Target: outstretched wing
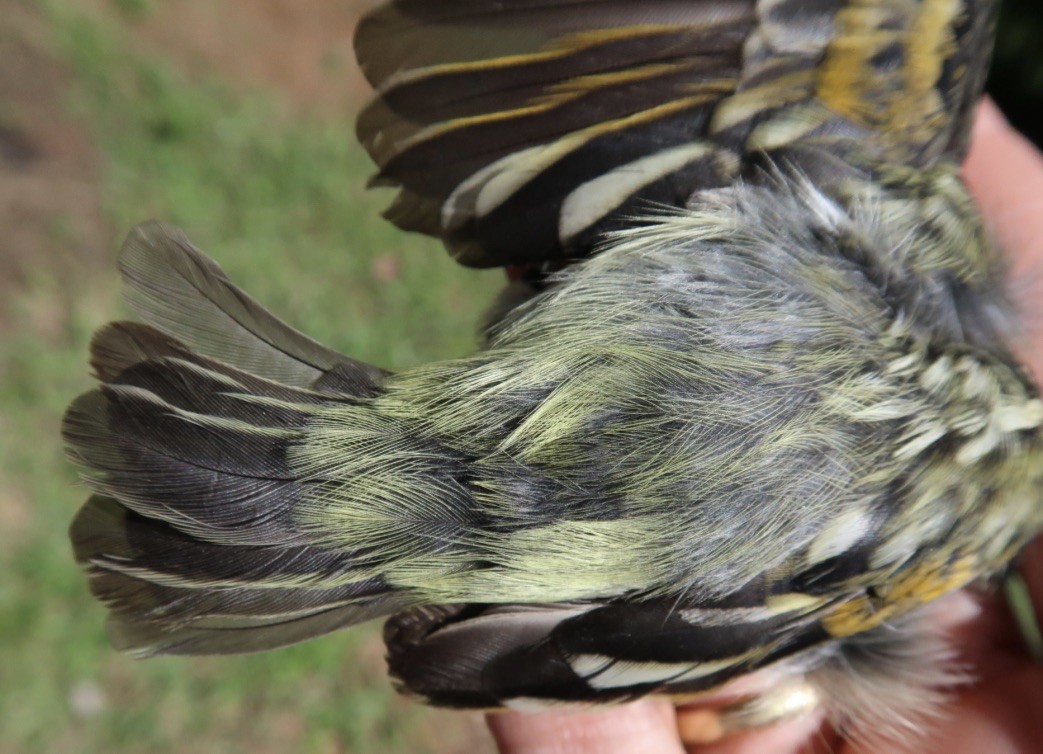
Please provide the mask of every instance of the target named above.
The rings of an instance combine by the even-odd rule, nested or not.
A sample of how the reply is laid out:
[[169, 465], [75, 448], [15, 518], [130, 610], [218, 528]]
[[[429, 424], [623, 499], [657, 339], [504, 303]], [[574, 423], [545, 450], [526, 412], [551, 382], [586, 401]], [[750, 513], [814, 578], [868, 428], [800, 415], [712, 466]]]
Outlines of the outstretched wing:
[[529, 264], [587, 255], [603, 233], [655, 203], [682, 207], [697, 190], [723, 186], [748, 173], [765, 157], [798, 165], [812, 176], [842, 173], [852, 162], [885, 161], [924, 166], [965, 149], [969, 113], [981, 90], [989, 53], [996, 0], [585, 0], [394, 0], [367, 16], [358, 27], [355, 52], [378, 96], [359, 117], [358, 137], [381, 169], [373, 183], [399, 189], [386, 217], [400, 227], [442, 238], [459, 262], [474, 266]]

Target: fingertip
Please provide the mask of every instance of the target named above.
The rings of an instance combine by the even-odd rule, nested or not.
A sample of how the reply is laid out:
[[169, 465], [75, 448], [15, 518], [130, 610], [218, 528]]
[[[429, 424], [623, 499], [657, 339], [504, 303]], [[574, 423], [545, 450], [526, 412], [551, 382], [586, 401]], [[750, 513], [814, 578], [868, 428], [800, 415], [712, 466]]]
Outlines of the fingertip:
[[731, 735], [717, 743], [689, 748], [690, 754], [764, 754], [768, 752], [775, 754], [802, 754], [809, 751], [832, 751], [836, 741], [835, 737], [829, 739], [823, 727], [824, 715], [821, 711], [784, 721], [766, 728]]
[[1003, 115], [991, 101], [985, 101], [979, 108], [972, 135], [971, 148], [964, 166], [964, 176], [991, 230], [1012, 259], [1016, 267], [1023, 270], [1043, 261], [1043, 244], [1040, 240], [1043, 223], [1041, 199], [1043, 195], [1043, 157], [1030, 142], [1008, 124]]
[[983, 684], [963, 696], [951, 710], [926, 749], [917, 750], [941, 754], [1034, 754], [1043, 740], [1043, 718], [1040, 714], [1040, 700], [1043, 693], [1043, 669], [1030, 667]]
[[1012, 130], [1009, 122], [994, 101], [988, 97], [984, 97], [980, 103], [976, 115], [972, 130], [972, 143], [984, 138], [988, 138], [991, 134], [1000, 133]]
[[487, 716], [487, 722], [501, 754], [628, 754], [645, 751], [667, 754], [685, 754], [678, 736], [674, 707], [666, 700], [643, 700], [638, 702], [595, 710], [546, 712], [531, 714], [515, 712], [495, 713]]

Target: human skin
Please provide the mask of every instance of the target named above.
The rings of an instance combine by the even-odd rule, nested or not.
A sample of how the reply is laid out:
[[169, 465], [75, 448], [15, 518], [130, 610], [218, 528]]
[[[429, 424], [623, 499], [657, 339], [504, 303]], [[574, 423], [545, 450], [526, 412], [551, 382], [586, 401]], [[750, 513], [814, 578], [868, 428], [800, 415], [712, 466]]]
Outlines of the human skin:
[[[956, 691], [951, 702], [909, 754], [1035, 754], [1043, 745], [1043, 667], [1029, 656], [1001, 595], [961, 592], [942, 599], [938, 616], [976, 680]], [[590, 712], [513, 713], [489, 714], [488, 723], [501, 754], [786, 754], [804, 752], [847, 754], [899, 754], [893, 743], [879, 749], [856, 748], [812, 716], [712, 744], [685, 748], [677, 731], [691, 713], [663, 699], [651, 699]], [[1012, 288], [1027, 322], [1020, 356], [1043, 384], [1043, 309], [1037, 309], [1043, 282], [1043, 155], [1009, 126], [993, 103], [985, 101], [979, 111], [964, 175], [993, 235], [1009, 256]], [[1043, 605], [1043, 541], [1042, 537], [1026, 550], [1020, 563], [1038, 612]]]

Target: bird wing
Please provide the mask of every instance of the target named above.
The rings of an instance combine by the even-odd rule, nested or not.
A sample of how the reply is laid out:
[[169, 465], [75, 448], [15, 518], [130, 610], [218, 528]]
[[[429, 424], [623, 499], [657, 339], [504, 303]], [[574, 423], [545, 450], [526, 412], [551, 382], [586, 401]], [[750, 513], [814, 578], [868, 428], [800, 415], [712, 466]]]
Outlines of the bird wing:
[[728, 185], [764, 161], [792, 163], [813, 176], [842, 174], [853, 162], [870, 160], [925, 167], [965, 151], [970, 113], [980, 93], [990, 54], [996, 0], [581, 0], [394, 0], [371, 13], [358, 25], [356, 56], [378, 94], [357, 120], [358, 137], [380, 168], [372, 183], [398, 189], [385, 216], [399, 227], [441, 238], [458, 261], [469, 266], [528, 265], [588, 255], [602, 235], [652, 205], [683, 206], [695, 191]]
[[[942, 563], [913, 563], [871, 588], [852, 586], [843, 568], [780, 579], [758, 578], [726, 597], [708, 599], [693, 592], [676, 597], [631, 596], [605, 602], [487, 605], [446, 605], [415, 608], [389, 618], [384, 629], [390, 673], [402, 690], [440, 707], [531, 709], [563, 702], [600, 703], [626, 701], [654, 693], [685, 697], [716, 691], [733, 679], [773, 665], [780, 676], [817, 673], [816, 685], [842, 692], [828, 666], [841, 673], [894, 675], [899, 681], [891, 691], [932, 681], [915, 677], [915, 669], [932, 651], [931, 631], [914, 609], [943, 592], [965, 586], [974, 576], [957, 561]], [[855, 693], [856, 719], [897, 703], [893, 719], [908, 713], [900, 701]]]
[[396, 615], [384, 626], [390, 672], [403, 689], [437, 706], [490, 708], [565, 701], [601, 703], [631, 699], [650, 693], [689, 694], [716, 688], [730, 679], [828, 639], [819, 625], [816, 611], [805, 606], [745, 606], [741, 602], [695, 607], [675, 598], [635, 602], [444, 606], [419, 608]]

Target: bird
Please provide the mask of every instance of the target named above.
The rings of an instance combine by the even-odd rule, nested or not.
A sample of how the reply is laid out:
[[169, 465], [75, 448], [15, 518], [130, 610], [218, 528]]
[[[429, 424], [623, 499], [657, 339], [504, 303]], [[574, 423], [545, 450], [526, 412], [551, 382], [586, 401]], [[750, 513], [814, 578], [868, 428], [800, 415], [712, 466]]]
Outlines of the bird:
[[1001, 251], [986, 229], [958, 173], [991, 55], [997, 2], [971, 0], [391, 0], [359, 21], [354, 50], [376, 96], [357, 118], [357, 136], [378, 167], [371, 184], [396, 190], [385, 216], [400, 229], [438, 237], [461, 265], [507, 268], [513, 282], [483, 329], [481, 349], [472, 355], [391, 372], [338, 353], [293, 329], [244, 292], [180, 230], [154, 221], [133, 230], [119, 262], [137, 321], [108, 324], [91, 341], [91, 364], [100, 385], [71, 403], [63, 422], [63, 441], [93, 490], [71, 527], [71, 541], [95, 596], [108, 606], [111, 643], [138, 656], [242, 653], [273, 649], [382, 617], [389, 670], [396, 687], [425, 703], [450, 708], [522, 709], [626, 702], [652, 693], [696, 700], [755, 676], [758, 690], [720, 710], [721, 731], [735, 732], [816, 710], [855, 736], [915, 737], [965, 675], [931, 617], [939, 596], [998, 578], [1043, 526], [1043, 400], [1013, 348], [1020, 331]]

